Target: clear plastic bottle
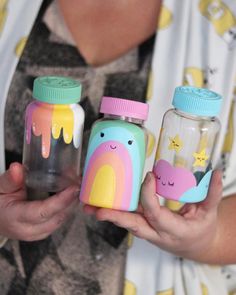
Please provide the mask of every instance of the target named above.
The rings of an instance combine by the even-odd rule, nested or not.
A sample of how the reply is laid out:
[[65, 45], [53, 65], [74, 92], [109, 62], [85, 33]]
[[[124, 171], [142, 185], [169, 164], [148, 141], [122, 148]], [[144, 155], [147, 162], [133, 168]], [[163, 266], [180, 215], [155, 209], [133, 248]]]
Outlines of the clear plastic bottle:
[[84, 112], [82, 108], [78, 103], [81, 96], [81, 84], [69, 78], [53, 76], [43, 76], [34, 80], [33, 96], [36, 99], [27, 106], [25, 120], [25, 134], [23, 156], [23, 163], [25, 167], [26, 175], [26, 186], [28, 190], [28, 197], [31, 199], [45, 198], [51, 193], [59, 192], [75, 182], [78, 175], [79, 175], [80, 157], [82, 145], [82, 138], [84, 122]]
[[204, 200], [207, 194], [212, 172], [212, 161], [219, 131], [220, 131], [220, 123], [216, 116], [219, 112], [221, 107], [222, 97], [216, 93], [209, 90], [190, 86], [176, 87], [172, 104], [175, 108], [168, 111], [164, 116], [158, 144], [155, 162], [153, 170], [156, 178], [156, 190], [157, 194], [167, 199], [178, 201], [185, 203], [194, 203]]
[[147, 119], [148, 111], [148, 105], [144, 103], [123, 99], [108, 97], [103, 97], [100, 108], [100, 112], [104, 114], [104, 118], [95, 122], [91, 131], [85, 164], [81, 189], [80, 198], [83, 203], [99, 207], [110, 208], [127, 211], [133, 211], [137, 209], [145, 159], [147, 138], [146, 131], [142, 124]]

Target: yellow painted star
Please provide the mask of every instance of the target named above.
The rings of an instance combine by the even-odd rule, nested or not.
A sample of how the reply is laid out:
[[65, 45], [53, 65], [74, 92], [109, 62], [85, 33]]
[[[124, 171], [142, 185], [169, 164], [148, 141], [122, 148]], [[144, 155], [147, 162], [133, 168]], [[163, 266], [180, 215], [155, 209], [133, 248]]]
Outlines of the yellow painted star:
[[193, 165], [194, 167], [198, 166], [205, 167], [206, 163], [205, 164], [206, 160], [210, 157], [206, 155], [206, 150], [204, 149], [199, 153], [193, 153], [194, 159], [195, 157], [195, 161]]
[[170, 142], [168, 149], [170, 150], [174, 150], [178, 153], [181, 149], [183, 147], [183, 143], [180, 138], [179, 135], [177, 135], [173, 138], [169, 137], [171, 138], [169, 138]]

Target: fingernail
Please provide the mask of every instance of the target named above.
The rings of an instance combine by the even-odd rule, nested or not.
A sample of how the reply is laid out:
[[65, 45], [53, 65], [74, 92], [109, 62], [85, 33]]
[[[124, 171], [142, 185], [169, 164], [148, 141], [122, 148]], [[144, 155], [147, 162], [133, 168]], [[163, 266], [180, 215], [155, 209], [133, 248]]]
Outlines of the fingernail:
[[9, 170], [14, 169], [16, 168], [14, 167], [21, 165], [19, 163], [15, 162], [14, 162], [10, 164], [9, 169]]
[[218, 185], [220, 185], [221, 187], [222, 183], [222, 177], [219, 177], [218, 180]]
[[217, 185], [221, 185], [222, 184], [222, 180], [223, 174], [221, 170], [219, 169], [218, 169], [214, 171], [214, 177], [217, 179], [215, 181]]
[[146, 175], [145, 180], [144, 179], [145, 184], [148, 184], [151, 180], [151, 174], [149, 171]]

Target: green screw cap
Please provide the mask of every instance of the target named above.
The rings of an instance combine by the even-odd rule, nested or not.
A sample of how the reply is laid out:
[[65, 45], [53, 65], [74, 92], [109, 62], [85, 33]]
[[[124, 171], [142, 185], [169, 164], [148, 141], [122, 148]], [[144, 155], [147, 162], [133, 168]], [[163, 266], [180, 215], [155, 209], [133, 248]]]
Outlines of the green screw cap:
[[33, 87], [33, 97], [38, 100], [44, 102], [52, 104], [68, 104], [79, 103], [81, 96], [81, 90], [82, 88], [81, 83], [72, 79], [67, 77], [53, 76], [43, 76], [35, 79]]

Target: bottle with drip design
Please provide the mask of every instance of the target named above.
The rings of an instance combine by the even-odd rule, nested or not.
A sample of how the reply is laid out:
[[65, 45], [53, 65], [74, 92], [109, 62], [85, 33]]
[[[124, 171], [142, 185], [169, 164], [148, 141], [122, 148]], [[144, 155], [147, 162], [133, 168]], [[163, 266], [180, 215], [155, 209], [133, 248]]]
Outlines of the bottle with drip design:
[[23, 162], [26, 174], [26, 185], [28, 192], [28, 197], [34, 199], [43, 198], [47, 197], [50, 193], [55, 193], [60, 191], [77, 181], [79, 173], [80, 159], [84, 121], [84, 112], [82, 108], [78, 103], [81, 96], [81, 84], [78, 82], [69, 78], [53, 76], [43, 76], [34, 80], [33, 93], [34, 101], [27, 106], [25, 120], [25, 134], [23, 156]]

